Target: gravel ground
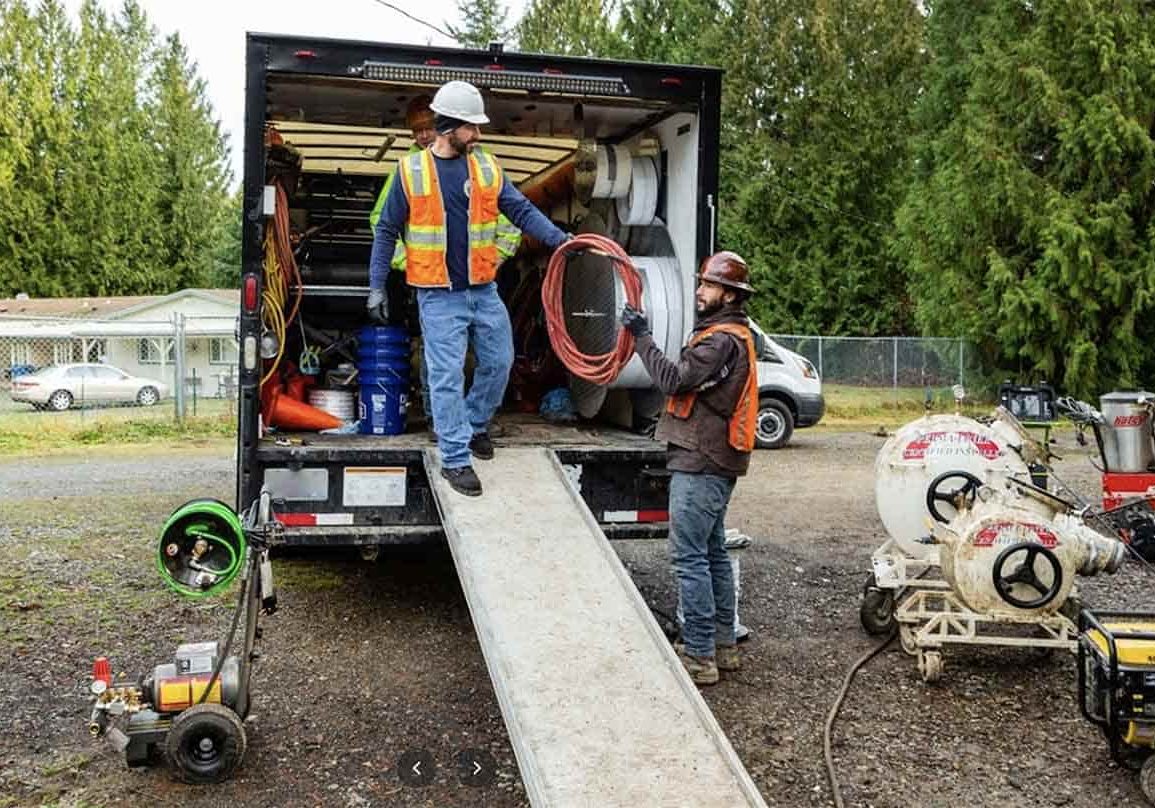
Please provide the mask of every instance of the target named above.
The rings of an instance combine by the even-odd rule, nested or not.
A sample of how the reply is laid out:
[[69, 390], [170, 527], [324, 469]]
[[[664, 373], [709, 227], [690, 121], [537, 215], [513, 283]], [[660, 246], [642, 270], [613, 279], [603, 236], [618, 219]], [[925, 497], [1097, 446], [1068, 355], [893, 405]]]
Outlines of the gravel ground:
[[[275, 562], [283, 610], [266, 621], [246, 761], [233, 781], [214, 787], [186, 787], [173, 782], [163, 768], [128, 771], [119, 757], [87, 736], [87, 682], [94, 656], [109, 655], [117, 671], [136, 672], [169, 659], [178, 642], [217, 637], [227, 625], [231, 601], [190, 604], [166, 593], [152, 568], [153, 534], [173, 507], [194, 496], [232, 497], [233, 465], [228, 447], [0, 461], [0, 620], [0, 705], [9, 729], [0, 735], [0, 808], [16, 805], [347, 806], [522, 806], [527, 802], [448, 551], [439, 547], [390, 552], [373, 564], [352, 557], [282, 558]], [[754, 632], [740, 672], [704, 694], [770, 806], [831, 806], [822, 760], [822, 722], [849, 665], [875, 643], [858, 625], [859, 593], [882, 529], [873, 504], [873, 460], [882, 440], [871, 435], [811, 430], [783, 451], [761, 453], [735, 495], [729, 523], [756, 539], [742, 554], [742, 617]], [[834, 755], [847, 806], [1143, 806], [1134, 776], [1113, 766], [1101, 737], [1077, 712], [1073, 657], [1062, 652], [948, 651], [944, 681], [932, 687], [921, 682], [913, 659], [892, 646], [863, 670], [848, 698], [835, 734]], [[1085, 580], [1082, 597], [1089, 605], [1155, 609], [1155, 573], [1130, 563], [1117, 575]], [[657, 611], [670, 612], [673, 594], [662, 542], [616, 544], [642, 593]], [[452, 758], [460, 749], [485, 749], [497, 760], [498, 780], [483, 791], [458, 784]], [[1058, 474], [1082, 492], [1097, 493], [1097, 474], [1065, 432], [1060, 435]], [[435, 784], [419, 789], [398, 782], [396, 760], [409, 749], [428, 749], [439, 763]]]

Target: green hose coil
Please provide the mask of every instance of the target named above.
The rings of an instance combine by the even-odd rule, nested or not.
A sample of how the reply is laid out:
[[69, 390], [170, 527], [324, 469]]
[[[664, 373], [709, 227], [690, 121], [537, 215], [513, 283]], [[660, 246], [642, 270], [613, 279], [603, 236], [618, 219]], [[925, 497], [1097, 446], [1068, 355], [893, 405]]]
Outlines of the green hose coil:
[[[228, 587], [242, 568], [246, 554], [247, 543], [240, 519], [230, 507], [221, 501], [212, 499], [195, 499], [180, 506], [168, 519], [161, 531], [157, 555], [157, 568], [166, 585], [178, 594], [192, 598], [203, 598], [219, 593]], [[208, 543], [208, 548], [199, 559], [194, 559], [193, 550], [199, 539]], [[195, 563], [199, 569], [191, 567]]]

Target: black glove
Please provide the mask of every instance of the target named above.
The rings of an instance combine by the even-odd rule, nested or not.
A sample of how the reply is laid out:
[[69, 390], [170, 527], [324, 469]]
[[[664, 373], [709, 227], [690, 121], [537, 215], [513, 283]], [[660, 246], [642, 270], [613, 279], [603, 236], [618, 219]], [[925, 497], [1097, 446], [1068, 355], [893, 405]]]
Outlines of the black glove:
[[637, 339], [651, 334], [650, 326], [645, 316], [640, 312], [627, 303], [624, 307], [621, 316], [623, 327], [630, 331], [633, 336]]
[[390, 321], [389, 316], [387, 296], [384, 289], [371, 289], [366, 303], [369, 320], [376, 325], [388, 325]]

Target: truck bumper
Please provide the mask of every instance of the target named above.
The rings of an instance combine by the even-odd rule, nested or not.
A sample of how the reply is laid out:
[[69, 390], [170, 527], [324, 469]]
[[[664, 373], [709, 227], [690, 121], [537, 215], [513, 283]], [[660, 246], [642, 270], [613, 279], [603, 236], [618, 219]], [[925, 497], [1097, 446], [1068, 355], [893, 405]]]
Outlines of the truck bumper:
[[798, 411], [795, 426], [800, 428], [812, 426], [818, 423], [824, 415], [825, 405], [823, 395], [820, 393], [812, 395], [797, 395], [797, 401]]

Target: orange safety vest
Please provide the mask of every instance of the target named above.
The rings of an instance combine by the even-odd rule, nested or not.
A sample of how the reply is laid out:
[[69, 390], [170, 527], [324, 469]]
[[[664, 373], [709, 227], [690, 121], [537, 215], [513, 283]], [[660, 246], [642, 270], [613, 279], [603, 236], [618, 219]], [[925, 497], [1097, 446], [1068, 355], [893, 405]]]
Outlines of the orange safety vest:
[[[406, 266], [408, 283], [413, 286], [449, 288], [450, 284], [449, 273], [446, 259], [448, 239], [444, 204], [432, 152], [426, 149], [403, 157], [400, 163], [402, 181], [409, 207], [409, 216], [404, 237], [407, 253]], [[476, 147], [467, 157], [470, 178], [469, 201], [469, 278], [471, 284], [483, 284], [494, 280], [499, 262], [496, 238], [499, 214], [498, 201], [502, 185], [502, 172], [494, 158]]]
[[[750, 328], [734, 323], [724, 323], [709, 327], [694, 335], [689, 344], [693, 346], [714, 333], [723, 332], [740, 339], [745, 343], [748, 362], [748, 374], [740, 397], [729, 422], [729, 445], [737, 451], [750, 452], [754, 449], [757, 423], [758, 403], [756, 349]], [[687, 419], [690, 415], [700, 392], [696, 390], [669, 397], [666, 412], [677, 418]]]

